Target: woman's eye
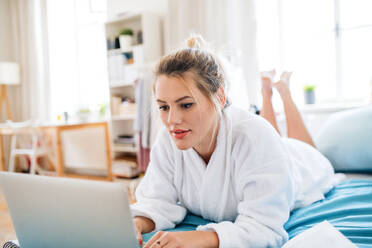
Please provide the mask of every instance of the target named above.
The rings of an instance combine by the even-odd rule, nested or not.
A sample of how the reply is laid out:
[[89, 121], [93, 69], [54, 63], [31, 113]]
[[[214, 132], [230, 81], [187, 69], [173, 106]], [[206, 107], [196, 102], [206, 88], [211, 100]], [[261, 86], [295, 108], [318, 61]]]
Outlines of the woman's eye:
[[186, 109], [190, 108], [193, 104], [194, 103], [184, 103], [186, 104], [181, 104], [181, 107]]
[[159, 109], [162, 111], [167, 111], [169, 108], [169, 106], [165, 105], [161, 106], [159, 106]]

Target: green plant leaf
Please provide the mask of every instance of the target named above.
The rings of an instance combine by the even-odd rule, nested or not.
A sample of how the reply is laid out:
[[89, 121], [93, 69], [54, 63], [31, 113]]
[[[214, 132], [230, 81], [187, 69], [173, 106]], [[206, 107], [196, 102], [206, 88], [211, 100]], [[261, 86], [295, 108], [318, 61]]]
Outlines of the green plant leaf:
[[315, 85], [305, 85], [303, 89], [305, 90], [303, 91], [314, 91], [316, 87]]
[[133, 36], [133, 34], [134, 34], [132, 29], [128, 28], [123, 28], [125, 29], [120, 30], [119, 35], [128, 35]]

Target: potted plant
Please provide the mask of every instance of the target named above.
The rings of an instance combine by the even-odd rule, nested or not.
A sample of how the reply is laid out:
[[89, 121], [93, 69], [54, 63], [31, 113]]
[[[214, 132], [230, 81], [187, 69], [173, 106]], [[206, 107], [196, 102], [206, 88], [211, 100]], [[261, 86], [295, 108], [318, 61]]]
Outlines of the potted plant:
[[133, 37], [133, 30], [129, 28], [125, 28], [121, 30], [119, 34], [120, 48], [123, 49], [130, 47], [132, 45]]
[[108, 107], [108, 103], [104, 102], [104, 103], [99, 104], [99, 114], [101, 118], [105, 117], [106, 116], [106, 112]]
[[87, 122], [89, 120], [91, 113], [90, 109], [88, 108], [82, 108], [77, 111], [77, 116], [79, 120], [79, 121], [83, 122]]
[[314, 104], [315, 102], [315, 90], [316, 86], [315, 85], [311, 85], [309, 84], [304, 86], [304, 91], [305, 103], [308, 104]]

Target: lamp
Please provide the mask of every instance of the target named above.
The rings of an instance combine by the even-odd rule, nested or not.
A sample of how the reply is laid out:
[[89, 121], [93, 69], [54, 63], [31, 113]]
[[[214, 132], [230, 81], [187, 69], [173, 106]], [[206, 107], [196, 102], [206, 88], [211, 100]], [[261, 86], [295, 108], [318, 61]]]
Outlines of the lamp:
[[2, 104], [4, 100], [5, 102], [7, 113], [7, 118], [11, 120], [11, 112], [9, 104], [9, 101], [6, 89], [6, 85], [16, 85], [20, 83], [20, 72], [18, 64], [13, 62], [0, 62], [0, 114], [2, 110]]

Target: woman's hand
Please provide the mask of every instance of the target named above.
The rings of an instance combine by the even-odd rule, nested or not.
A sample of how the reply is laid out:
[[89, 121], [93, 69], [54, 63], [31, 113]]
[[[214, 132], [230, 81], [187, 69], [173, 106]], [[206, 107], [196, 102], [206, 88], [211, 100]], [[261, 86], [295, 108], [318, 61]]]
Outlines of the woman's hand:
[[134, 223], [135, 225], [135, 230], [138, 242], [139, 242], [140, 246], [144, 245], [143, 244], [142, 234], [142, 230], [141, 223], [135, 219]]
[[154, 222], [150, 219], [145, 217], [140, 216], [136, 216], [134, 219], [135, 228], [137, 239], [140, 245], [142, 246], [143, 242], [142, 235], [142, 233], [152, 232], [150, 231], [154, 230], [155, 226]]
[[144, 248], [158, 248], [162, 247], [171, 248], [178, 248], [182, 247], [182, 248], [205, 247], [209, 247], [214, 248], [219, 246], [219, 242], [217, 234], [215, 232], [197, 231], [175, 232], [169, 232], [159, 231], [147, 242]]

